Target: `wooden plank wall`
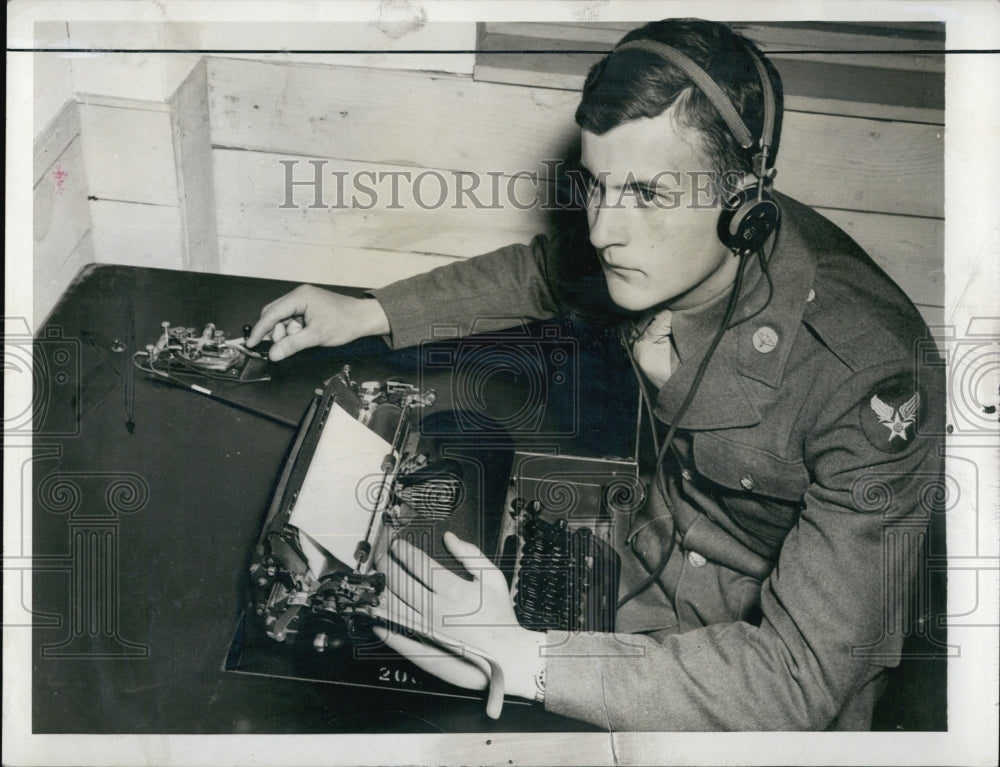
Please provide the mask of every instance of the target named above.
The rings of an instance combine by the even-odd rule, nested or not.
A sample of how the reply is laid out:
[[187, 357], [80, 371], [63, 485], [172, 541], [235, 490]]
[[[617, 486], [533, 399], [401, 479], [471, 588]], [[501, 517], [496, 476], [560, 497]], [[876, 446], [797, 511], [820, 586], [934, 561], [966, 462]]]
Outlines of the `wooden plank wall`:
[[[389, 184], [392, 173], [428, 174], [423, 200], [437, 199], [436, 176], [446, 179], [453, 194], [458, 173], [475, 174], [483, 191], [495, 176], [524, 200], [544, 186], [547, 165], [567, 155], [577, 133], [572, 117], [579, 95], [569, 90], [474, 81], [454, 75], [208, 58], [207, 73], [221, 271], [372, 286], [516, 241], [525, 241], [548, 225], [543, 210], [519, 210], [508, 204], [497, 209], [455, 208], [454, 193], [443, 207], [427, 211], [403, 195], [412, 185], [400, 185], [400, 197], [393, 201]], [[932, 322], [940, 323], [943, 303], [943, 129], [942, 124], [793, 110], [786, 112], [777, 189], [814, 206], [857, 239], [900, 284]], [[314, 189], [304, 184], [293, 187], [293, 208], [286, 207], [286, 163], [291, 162], [295, 182], [314, 179], [311, 159], [322, 163], [324, 205], [337, 204], [336, 172], [349, 184], [361, 174], [385, 174], [381, 183], [364, 176], [379, 198], [370, 209], [312, 208]], [[523, 177], [524, 172], [538, 172], [538, 183]]]
[[[218, 239], [215, 227], [215, 195], [212, 181], [205, 66], [201, 60], [166, 101], [151, 101], [106, 95], [82, 94], [77, 97], [83, 158], [88, 182], [89, 217], [93, 227], [92, 258], [95, 262], [212, 271], [218, 271]], [[36, 274], [43, 274], [42, 261], [36, 257]]]
[[[199, 22], [79, 20], [35, 24], [34, 43], [43, 52], [35, 55], [34, 117], [36, 148], [43, 145], [65, 102], [69, 102], [77, 125], [78, 144], [71, 150], [74, 162], [82, 162], [81, 173], [71, 176], [75, 184], [87, 177], [93, 188], [78, 187], [73, 226], [83, 226], [90, 234], [70, 263], [80, 266], [91, 261], [213, 271], [220, 269], [205, 60], [197, 51], [239, 51], [238, 57], [282, 63], [347, 64], [379, 68], [444, 70], [471, 76], [476, 31], [475, 22], [425, 24], [380, 17], [378, 23], [242, 22], [221, 18]], [[61, 278], [70, 255], [57, 249], [55, 239], [35, 247], [33, 273], [38, 289], [34, 312], [36, 319], [45, 318], [68, 279]], [[68, 57], [59, 51], [66, 48], [126, 49], [130, 52]], [[36, 186], [36, 202], [44, 215], [51, 208], [48, 185]], [[69, 196], [60, 196], [55, 227], [67, 228], [61, 218]], [[302, 48], [318, 51], [331, 48], [355, 51], [346, 54], [302, 53]], [[441, 50], [431, 55], [409, 55], [411, 49]], [[52, 223], [41, 214], [39, 227]], [[290, 52], [268, 54], [254, 49]]]
[[33, 282], [33, 306], [32, 329], [40, 327], [49, 310], [82, 267], [93, 260], [93, 247], [91, 222], [88, 210], [88, 185], [84, 164], [79, 113], [75, 102], [68, 100], [34, 143], [33, 169], [34, 173], [33, 200], [33, 257], [36, 264], [44, 264], [44, 269], [36, 270]]
[[[434, 172], [451, 184], [456, 172], [499, 173], [504, 193], [511, 183], [521, 199], [530, 200], [533, 183], [512, 178], [517, 171], [541, 171], [540, 159], [562, 157], [576, 134], [571, 118], [575, 95], [476, 83], [462, 76], [342, 67], [280, 66], [258, 62], [209, 59], [209, 89], [222, 271], [243, 272], [244, 252], [259, 251], [263, 240], [290, 258], [275, 259], [268, 275], [376, 286], [457, 257], [468, 257], [517, 240], [525, 240], [545, 227], [541, 210], [520, 211], [506, 204], [492, 209], [456, 209], [450, 202], [438, 209], [422, 209], [411, 199], [399, 199], [394, 207], [389, 183], [378, 184], [379, 202], [372, 210], [311, 209], [313, 190], [296, 188], [294, 210], [280, 208], [285, 199], [285, 169], [280, 160], [300, 160], [294, 168], [295, 180], [313, 179], [310, 160], [324, 161], [325, 203], [335, 204], [335, 173]], [[318, 247], [323, 257], [315, 261], [293, 251], [299, 242]], [[515, 135], [531, 136], [527, 147], [504, 140], [509, 124], [516, 123]], [[438, 196], [431, 176], [426, 186], [426, 202], [434, 202]], [[400, 184], [400, 194], [408, 194], [410, 184]], [[381, 258], [387, 252], [400, 254], [395, 258]]]
[[176, 159], [174, 153], [169, 104], [162, 102], [95, 96], [82, 96], [80, 104], [84, 151], [90, 188], [90, 214], [94, 229], [95, 261], [100, 262], [182, 269], [182, 215], [178, 204]]

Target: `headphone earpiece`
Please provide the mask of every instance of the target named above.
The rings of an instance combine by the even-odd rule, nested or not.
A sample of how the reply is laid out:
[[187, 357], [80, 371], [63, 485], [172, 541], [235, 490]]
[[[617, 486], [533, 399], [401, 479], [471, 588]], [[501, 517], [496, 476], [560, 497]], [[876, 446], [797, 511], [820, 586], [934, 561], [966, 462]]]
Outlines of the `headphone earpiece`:
[[760, 191], [757, 184], [742, 188], [724, 200], [717, 227], [719, 239], [738, 256], [743, 256], [760, 250], [777, 227], [780, 219], [780, 208], [766, 190]]

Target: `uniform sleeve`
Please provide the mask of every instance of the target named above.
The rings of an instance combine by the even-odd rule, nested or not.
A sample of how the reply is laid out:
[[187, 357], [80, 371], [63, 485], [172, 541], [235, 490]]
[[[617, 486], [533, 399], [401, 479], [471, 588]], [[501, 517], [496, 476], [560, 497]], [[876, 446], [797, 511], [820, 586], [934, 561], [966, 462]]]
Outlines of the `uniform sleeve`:
[[848, 702], [885, 667], [898, 663], [915, 578], [920, 567], [920, 547], [933, 504], [941, 500], [941, 463], [937, 441], [943, 404], [940, 385], [927, 387], [897, 366], [884, 365], [854, 375], [826, 405], [804, 445], [812, 479], [799, 521], [786, 537], [776, 566], [761, 590], [761, 625], [738, 622], [717, 624], [668, 637], [660, 644], [643, 635], [572, 635], [556, 632], [549, 633], [546, 709], [614, 730], [811, 730], [831, 727]]
[[389, 320], [391, 331], [388, 341], [393, 348], [409, 347], [433, 336], [433, 327], [444, 325], [458, 328], [459, 335], [496, 331], [514, 326], [521, 322], [549, 318], [557, 312], [547, 272], [551, 254], [549, 239], [539, 234], [527, 245], [513, 245], [463, 261], [449, 264], [370, 292], [380, 303]]

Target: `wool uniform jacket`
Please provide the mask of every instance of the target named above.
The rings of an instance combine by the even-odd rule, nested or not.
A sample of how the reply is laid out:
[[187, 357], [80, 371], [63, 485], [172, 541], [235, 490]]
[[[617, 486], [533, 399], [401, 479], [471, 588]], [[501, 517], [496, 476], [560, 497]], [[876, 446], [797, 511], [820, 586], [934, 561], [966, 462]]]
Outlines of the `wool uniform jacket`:
[[[667, 499], [651, 485], [643, 510], [616, 519], [623, 594], [657, 566], [673, 534], [678, 542], [657, 582], [620, 608], [614, 634], [548, 633], [545, 709], [616, 730], [726, 730], [867, 729], [888, 668], [898, 664], [916, 579], [920, 576], [921, 541], [941, 486], [940, 438], [944, 408], [941, 368], [927, 351], [928, 329], [906, 296], [844, 232], [805, 206], [779, 194], [783, 223], [768, 248], [772, 288], [756, 263], [749, 264], [735, 318], [755, 315], [724, 333], [690, 407], [683, 414], [663, 469]], [[511, 246], [372, 291], [389, 317], [393, 347], [410, 346], [432, 335], [432, 323], [450, 323], [467, 333], [475, 321], [491, 316], [493, 328], [560, 313], [554, 243], [539, 235], [528, 245]], [[673, 315], [672, 333], [680, 365], [655, 396], [655, 416], [662, 429], [673, 421], [725, 312], [725, 297]]]

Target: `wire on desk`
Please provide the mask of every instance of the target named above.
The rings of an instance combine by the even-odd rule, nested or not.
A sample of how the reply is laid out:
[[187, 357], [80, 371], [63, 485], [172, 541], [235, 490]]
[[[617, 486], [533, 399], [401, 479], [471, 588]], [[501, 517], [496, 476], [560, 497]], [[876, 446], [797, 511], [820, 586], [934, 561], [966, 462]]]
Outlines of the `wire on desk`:
[[155, 377], [223, 403], [294, 429], [298, 429], [298, 423], [221, 396], [212, 390], [200, 385], [182, 380], [178, 375], [185, 375], [218, 380], [237, 385], [270, 380], [270, 378], [251, 379], [246, 381], [240, 381], [215, 374], [211, 374], [175, 360], [183, 367], [191, 368], [191, 372], [175, 372], [168, 370], [164, 371], [155, 367], [151, 361], [147, 366], [140, 363], [139, 358], [149, 358], [148, 352], [140, 351], [133, 354], [132, 360], [135, 368]]

